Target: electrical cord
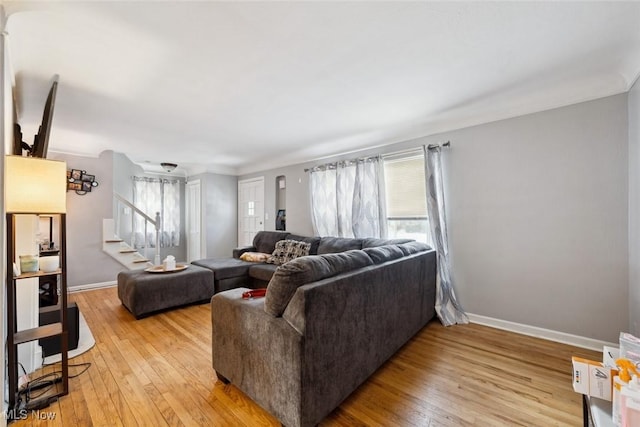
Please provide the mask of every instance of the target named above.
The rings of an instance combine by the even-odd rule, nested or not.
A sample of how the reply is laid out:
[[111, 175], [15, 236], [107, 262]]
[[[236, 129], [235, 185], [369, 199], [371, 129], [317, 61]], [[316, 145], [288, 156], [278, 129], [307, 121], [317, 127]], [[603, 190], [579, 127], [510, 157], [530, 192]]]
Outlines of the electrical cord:
[[[47, 394], [53, 387], [57, 383], [61, 382], [63, 378], [62, 375], [62, 371], [57, 370], [52, 372], [42, 375], [30, 381], [27, 385], [25, 389], [19, 392], [19, 395], [24, 395], [25, 403], [43, 396]], [[81, 367], [85, 368], [78, 373], [67, 377], [70, 379], [78, 377], [86, 372], [91, 366], [91, 362], [82, 363], [69, 365], [69, 368], [77, 368]], [[37, 390], [40, 390], [45, 389], [37, 393], [33, 393]], [[44, 366], [50, 366], [60, 362], [58, 362]]]
[[21, 362], [18, 362], [19, 367], [22, 369], [24, 375], [27, 375], [26, 369], [24, 367]]
[[[25, 391], [25, 400], [27, 403], [31, 400], [36, 399], [44, 395], [49, 392], [54, 385], [62, 380], [61, 372], [56, 371], [41, 376], [38, 378], [30, 382]], [[45, 389], [36, 394], [32, 392], [43, 389]], [[52, 377], [52, 379], [47, 379]]]
[[78, 377], [83, 374], [91, 367], [92, 363], [90, 362], [86, 362], [82, 363], [69, 365], [69, 368], [74, 367], [84, 367], [84, 369], [80, 372], [74, 375], [69, 376], [70, 379]]

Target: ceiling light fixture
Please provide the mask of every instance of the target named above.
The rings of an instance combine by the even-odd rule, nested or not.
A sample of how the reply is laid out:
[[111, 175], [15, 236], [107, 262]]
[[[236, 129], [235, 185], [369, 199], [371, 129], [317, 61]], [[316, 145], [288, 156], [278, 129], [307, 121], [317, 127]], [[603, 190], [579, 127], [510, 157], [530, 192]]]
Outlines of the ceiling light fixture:
[[178, 165], [174, 163], [162, 162], [164, 163], [161, 163], [162, 168], [167, 172], [169, 172], [169, 173], [176, 169], [176, 168]]

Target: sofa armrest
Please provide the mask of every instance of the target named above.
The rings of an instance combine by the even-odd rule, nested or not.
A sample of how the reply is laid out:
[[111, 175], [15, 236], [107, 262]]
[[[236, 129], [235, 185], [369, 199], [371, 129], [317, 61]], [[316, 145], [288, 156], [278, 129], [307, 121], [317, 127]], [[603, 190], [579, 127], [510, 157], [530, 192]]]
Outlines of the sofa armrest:
[[264, 298], [243, 299], [242, 295], [249, 288], [238, 288], [216, 294], [211, 301], [212, 335], [212, 365], [214, 370], [242, 390], [261, 406], [279, 419], [286, 425], [301, 425], [296, 416], [299, 412], [301, 391], [300, 375], [303, 358], [303, 337], [282, 318], [278, 318], [268, 315], [264, 310]]
[[239, 259], [242, 254], [246, 252], [255, 252], [256, 248], [253, 246], [247, 246], [243, 247], [240, 247], [233, 249], [233, 255], [232, 253], [233, 258]]

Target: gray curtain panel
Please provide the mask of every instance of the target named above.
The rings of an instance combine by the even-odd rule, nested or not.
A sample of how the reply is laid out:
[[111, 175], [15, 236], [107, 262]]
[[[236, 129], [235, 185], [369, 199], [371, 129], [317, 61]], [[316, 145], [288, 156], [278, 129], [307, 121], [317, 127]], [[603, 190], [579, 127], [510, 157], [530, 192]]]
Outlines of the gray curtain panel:
[[438, 276], [436, 286], [436, 312], [441, 322], [445, 326], [469, 323], [468, 318], [456, 297], [451, 278], [445, 204], [441, 156], [441, 146], [424, 146], [425, 158], [425, 170], [427, 193], [427, 205], [430, 228], [434, 247], [437, 253], [438, 267]]

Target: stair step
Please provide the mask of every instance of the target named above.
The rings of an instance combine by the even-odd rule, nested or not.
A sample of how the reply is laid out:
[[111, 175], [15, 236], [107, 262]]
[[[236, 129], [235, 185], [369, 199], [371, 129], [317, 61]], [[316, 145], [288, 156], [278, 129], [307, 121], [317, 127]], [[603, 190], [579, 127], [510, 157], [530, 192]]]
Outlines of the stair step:
[[125, 241], [121, 239], [108, 239], [104, 241], [106, 242], [104, 243], [119, 243]]
[[136, 263], [150, 262], [150, 260], [148, 259], [137, 259], [131, 262]]
[[120, 252], [118, 253], [134, 253], [138, 251], [135, 249], [123, 249], [118, 251]]

